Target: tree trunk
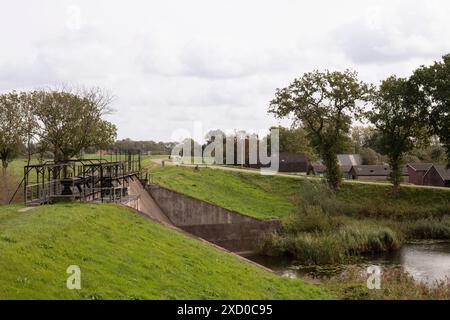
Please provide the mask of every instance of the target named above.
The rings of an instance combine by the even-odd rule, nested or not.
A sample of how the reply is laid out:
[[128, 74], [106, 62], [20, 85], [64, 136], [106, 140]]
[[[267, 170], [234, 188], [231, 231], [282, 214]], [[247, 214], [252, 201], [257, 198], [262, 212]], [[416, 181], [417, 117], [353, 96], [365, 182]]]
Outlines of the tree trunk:
[[2, 159], [2, 177], [6, 177], [7, 172], [8, 162], [6, 160]]
[[323, 160], [325, 165], [327, 169], [326, 178], [327, 176], [327, 181], [330, 187], [333, 191], [337, 191], [342, 181], [342, 173], [340, 169], [338, 161], [337, 154], [333, 153], [328, 150], [328, 152], [325, 152], [323, 156]]
[[28, 158], [27, 159], [27, 166], [30, 166], [31, 162], [31, 155], [32, 157], [30, 146], [30, 142], [28, 142], [27, 149], [28, 149], [27, 152], [28, 150], [27, 154]]
[[393, 185], [392, 190], [392, 196], [396, 198], [397, 197], [398, 197], [402, 176], [402, 169], [401, 171], [402, 162], [400, 157], [394, 157], [390, 159], [390, 165], [391, 171], [390, 176], [390, 180]]

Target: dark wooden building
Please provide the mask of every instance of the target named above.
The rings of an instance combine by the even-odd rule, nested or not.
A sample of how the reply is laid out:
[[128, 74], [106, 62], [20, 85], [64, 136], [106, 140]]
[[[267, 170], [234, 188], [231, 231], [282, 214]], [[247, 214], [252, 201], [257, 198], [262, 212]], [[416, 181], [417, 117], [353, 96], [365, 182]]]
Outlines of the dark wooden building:
[[[387, 181], [391, 171], [388, 165], [360, 165], [356, 166], [353, 166], [349, 172], [350, 178], [354, 180], [360, 180], [383, 181]], [[408, 173], [405, 165], [402, 170], [402, 180], [407, 182], [408, 178]]]
[[363, 164], [363, 160], [361, 155], [357, 154], [340, 154], [336, 157], [338, 157], [338, 162], [342, 173], [344, 178], [347, 179], [351, 179], [350, 172], [351, 168], [354, 166], [362, 165]]
[[281, 172], [308, 173], [309, 166], [309, 162], [308, 158], [305, 154], [285, 153], [280, 153], [279, 160], [279, 171]]
[[434, 186], [441, 187], [450, 187], [450, 171], [445, 164], [435, 164], [428, 170], [424, 176], [423, 181], [424, 185]]
[[[289, 153], [279, 153], [279, 172], [294, 173], [307, 173], [310, 166], [308, 158], [305, 154]], [[271, 165], [253, 164], [248, 165], [248, 167], [260, 169], [260, 168], [269, 167]]]
[[311, 163], [308, 170], [308, 175], [313, 175], [323, 177], [321, 176], [325, 176], [326, 172], [327, 169], [325, 165], [320, 162], [313, 162], [315, 163]]
[[427, 172], [433, 165], [432, 163], [410, 163], [406, 165], [408, 173], [409, 179], [409, 183], [411, 183], [417, 185], [423, 185], [424, 183], [424, 177]]

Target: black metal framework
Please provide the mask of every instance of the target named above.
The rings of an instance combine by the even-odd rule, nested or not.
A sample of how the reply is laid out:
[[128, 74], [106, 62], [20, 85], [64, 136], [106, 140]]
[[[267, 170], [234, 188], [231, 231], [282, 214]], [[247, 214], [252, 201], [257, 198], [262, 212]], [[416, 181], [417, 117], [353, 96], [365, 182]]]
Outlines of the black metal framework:
[[81, 159], [71, 160], [59, 163], [49, 162], [39, 165], [30, 165], [24, 167], [24, 178], [23, 182], [24, 194], [24, 203], [27, 205], [33, 205], [48, 204], [69, 201], [122, 202], [120, 203], [128, 202], [133, 200], [129, 193], [129, 184], [130, 180], [141, 177], [141, 157], [140, 153], [136, 154], [115, 152], [110, 154], [112, 159], [108, 160], [102, 156], [98, 159]]

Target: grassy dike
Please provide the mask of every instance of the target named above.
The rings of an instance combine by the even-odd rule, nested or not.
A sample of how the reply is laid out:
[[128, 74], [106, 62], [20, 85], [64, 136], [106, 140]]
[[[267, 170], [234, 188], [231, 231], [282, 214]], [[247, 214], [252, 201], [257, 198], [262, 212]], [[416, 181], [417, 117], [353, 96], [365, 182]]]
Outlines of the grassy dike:
[[[39, 207], [27, 212], [19, 212], [20, 206], [0, 206], [0, 299], [325, 299], [334, 297], [324, 289], [296, 280], [281, 278], [227, 253], [148, 220], [125, 208], [106, 204], [67, 204]], [[81, 291], [71, 291], [66, 288], [66, 269], [71, 265], [81, 266]]]
[[[168, 188], [207, 202], [254, 217], [262, 219], [282, 219], [298, 212], [299, 205], [306, 203], [313, 196], [314, 188], [324, 180], [319, 179], [295, 178], [272, 176], [264, 176], [257, 174], [225, 171], [203, 168], [196, 170], [186, 167], [162, 166], [153, 166], [151, 169], [153, 181]], [[400, 220], [412, 220], [431, 217], [438, 218], [450, 214], [450, 189], [442, 189], [407, 186], [401, 188], [399, 198], [393, 199], [390, 195], [390, 185], [371, 183], [366, 184], [349, 181], [344, 183], [330, 205], [334, 214], [340, 214], [353, 217], [378, 219], [385, 218]], [[318, 191], [318, 202], [323, 202], [329, 194], [329, 190], [322, 189]]]
[[262, 247], [262, 253], [274, 256], [290, 256], [302, 264], [333, 264], [354, 262], [361, 254], [385, 252], [397, 249], [404, 243], [411, 240], [450, 240], [450, 190], [409, 186], [402, 187], [399, 197], [395, 199], [390, 196], [390, 188], [387, 184], [345, 182], [336, 194], [332, 193], [321, 179], [299, 179], [206, 169], [195, 170], [191, 168], [175, 167], [154, 167], [153, 172], [153, 181], [169, 188], [232, 210], [258, 218], [265, 219], [279, 218], [283, 221], [283, 229], [267, 238]]

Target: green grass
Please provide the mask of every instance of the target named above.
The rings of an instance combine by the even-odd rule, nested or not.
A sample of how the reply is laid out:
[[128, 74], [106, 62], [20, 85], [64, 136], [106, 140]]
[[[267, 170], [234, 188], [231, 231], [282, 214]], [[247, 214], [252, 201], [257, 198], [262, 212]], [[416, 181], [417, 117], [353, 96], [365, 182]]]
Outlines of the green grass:
[[[9, 164], [7, 171], [9, 174], [14, 176], [19, 183], [23, 178], [24, 172], [24, 168], [27, 164], [27, 159], [16, 159]], [[142, 167], [146, 167], [150, 166], [153, 160], [157, 159], [161, 159], [168, 160], [170, 156], [164, 155], [141, 155], [141, 163]], [[111, 156], [107, 155], [87, 154], [82, 157], [86, 159], [99, 159], [101, 158], [107, 160], [111, 160]], [[123, 155], [117, 159], [119, 160], [126, 161], [127, 157], [126, 155]], [[32, 165], [40, 163], [34, 158], [30, 161]], [[33, 170], [31, 173], [31, 179], [33, 180], [35, 176], [35, 172]], [[113, 156], [112, 160], [115, 161], [116, 157]]]
[[[163, 167], [155, 165], [152, 169], [152, 178], [154, 182], [171, 189], [208, 202], [254, 217], [263, 219], [282, 218], [295, 212], [304, 195], [312, 190], [315, 184], [322, 183], [320, 179], [308, 179], [273, 176], [264, 176], [257, 174], [225, 171], [202, 168], [196, 171], [192, 168], [169, 166]], [[403, 219], [415, 219], [433, 216], [439, 217], [450, 213], [450, 190], [413, 187], [405, 187], [401, 189], [399, 197], [395, 199], [390, 196], [390, 186], [381, 184], [344, 183], [332, 204], [334, 213], [354, 216], [379, 218], [384, 217]]]
[[283, 228], [265, 238], [261, 250], [267, 254], [276, 256], [287, 255], [294, 257], [298, 262], [305, 264], [326, 264], [349, 263], [364, 254], [394, 251], [407, 241], [423, 239], [430, 240], [450, 240], [450, 215], [444, 214], [438, 217], [429, 212], [426, 220], [417, 218], [427, 213], [423, 211], [420, 215], [403, 213], [399, 214], [392, 213], [390, 217], [386, 217], [386, 210], [373, 216], [367, 216], [367, 212], [355, 216], [353, 212], [355, 208], [354, 204], [343, 202], [342, 198], [329, 192], [328, 188], [325, 184], [315, 185], [310, 181], [311, 187], [303, 190], [297, 213], [283, 219]]
[[[26, 213], [17, 212], [20, 206], [0, 206], [0, 299], [322, 299], [331, 297], [327, 291], [316, 286], [307, 284], [301, 281], [278, 277], [238, 258], [194, 239], [150, 221], [125, 208], [113, 205], [75, 204], [41, 206]], [[71, 265], [81, 266], [81, 291], [71, 291], [66, 288], [66, 269]]]
[[384, 266], [381, 276], [381, 288], [378, 290], [372, 290], [367, 288], [367, 273], [361, 267], [355, 266], [345, 267], [345, 271], [335, 276], [322, 278], [321, 283], [334, 292], [342, 299], [347, 300], [450, 300], [450, 283], [445, 281], [437, 282], [434, 286], [430, 286], [425, 283], [415, 281], [407, 271], [397, 266]]
[[[27, 159], [16, 159], [10, 163], [8, 167], [7, 172], [15, 177], [19, 183], [23, 178], [24, 174], [24, 168], [27, 164]], [[31, 164], [38, 164], [38, 162], [36, 159], [32, 159]]]
[[296, 207], [293, 197], [298, 191], [298, 181], [292, 181], [288, 179], [279, 177], [267, 177], [259, 175], [208, 169], [201, 168], [199, 171], [189, 168], [170, 166], [162, 167], [158, 166], [153, 168], [152, 173], [153, 182], [160, 184], [168, 188], [231, 210], [250, 216], [263, 219], [270, 219], [283, 217], [288, 215], [294, 211]]

